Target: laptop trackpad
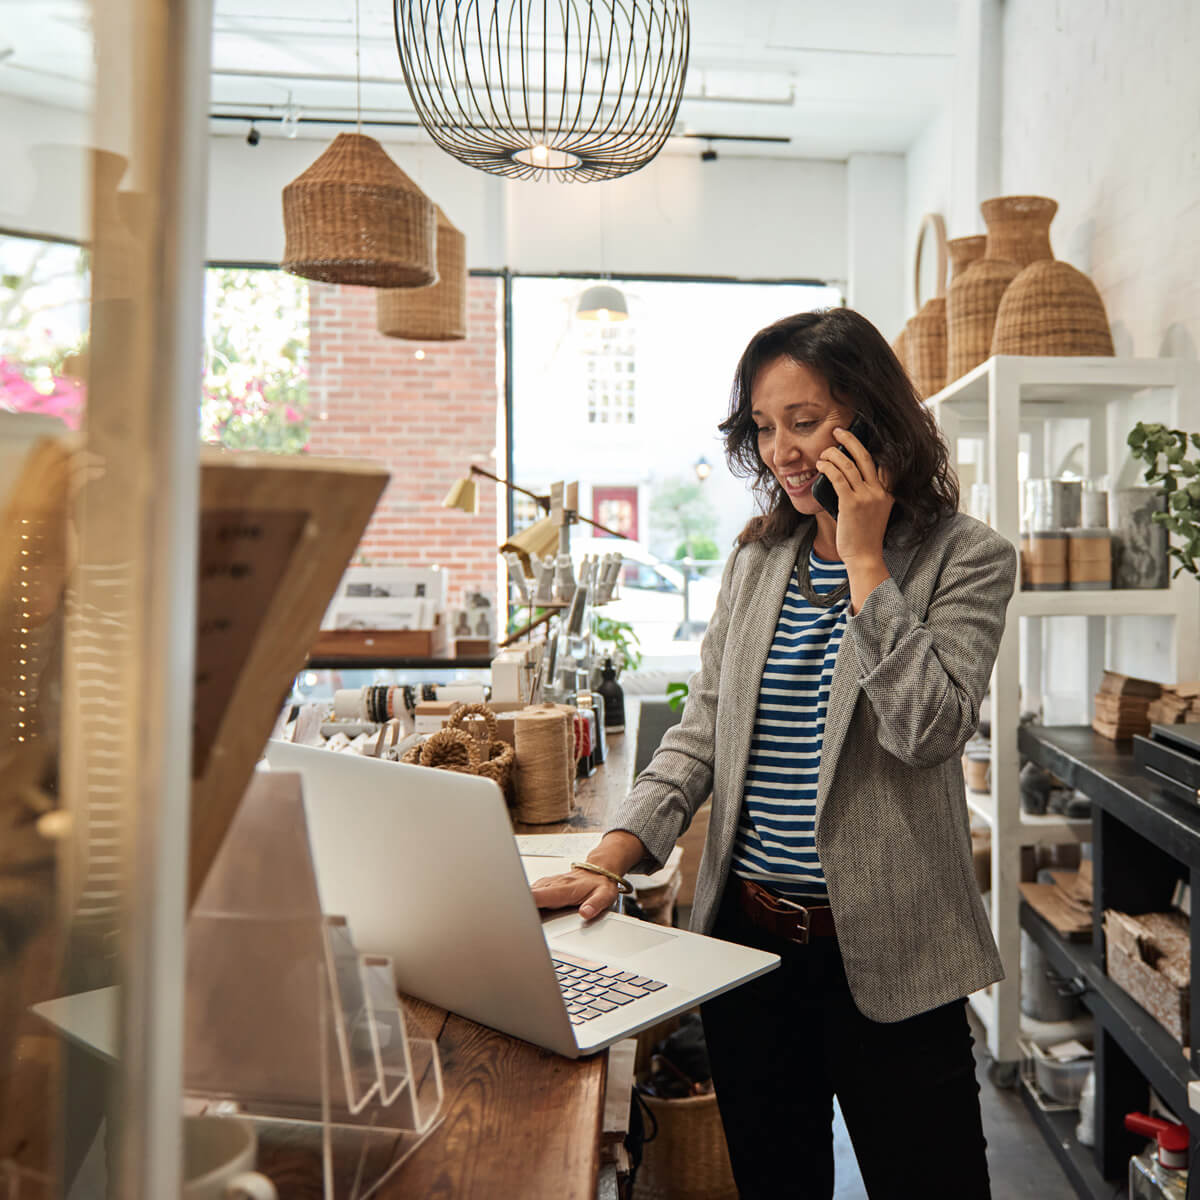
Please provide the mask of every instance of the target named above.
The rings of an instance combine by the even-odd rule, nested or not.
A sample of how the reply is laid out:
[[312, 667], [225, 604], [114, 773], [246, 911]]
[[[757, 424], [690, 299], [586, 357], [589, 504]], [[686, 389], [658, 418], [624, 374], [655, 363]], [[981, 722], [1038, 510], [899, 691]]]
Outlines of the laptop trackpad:
[[643, 924], [626, 921], [612, 921], [602, 918], [572, 932], [550, 938], [550, 946], [584, 957], [629, 956], [657, 947], [675, 939], [675, 935]]

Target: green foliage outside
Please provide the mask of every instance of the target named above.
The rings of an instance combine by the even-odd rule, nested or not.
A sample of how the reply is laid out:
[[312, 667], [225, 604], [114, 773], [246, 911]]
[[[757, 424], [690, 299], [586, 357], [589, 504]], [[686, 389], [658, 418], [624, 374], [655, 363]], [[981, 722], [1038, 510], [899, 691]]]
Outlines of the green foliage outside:
[[234, 449], [296, 454], [307, 449], [310, 431], [308, 400], [308, 288], [306, 282], [280, 271], [212, 267], [206, 274], [206, 325], [203, 392], [201, 414], [201, 439]]
[[1200, 576], [1196, 560], [1200, 555], [1200, 462], [1188, 456], [1189, 448], [1200, 450], [1200, 434], [1170, 429], [1159, 423], [1138, 422], [1128, 436], [1127, 441], [1135, 458], [1147, 464], [1143, 478], [1149, 483], [1158, 483], [1167, 497], [1167, 511], [1153, 514], [1153, 520], [1163, 525], [1184, 544], [1171, 546], [1169, 552], [1179, 563], [1174, 574], [1186, 571], [1194, 576]]
[[593, 638], [599, 655], [610, 657], [619, 677], [623, 669], [636, 670], [642, 663], [639, 639], [632, 625], [594, 613], [592, 619]]
[[675, 559], [691, 558], [695, 560], [717, 560], [720, 556], [720, 552], [716, 542], [710, 537], [697, 537], [690, 542], [685, 541], [680, 543], [675, 552]]
[[[676, 558], [720, 558], [714, 539], [718, 530], [718, 518], [712, 503], [702, 483], [672, 476], [656, 488], [650, 504], [650, 522], [652, 534], [663, 541], [678, 541]], [[704, 549], [711, 546], [713, 553], [698, 553], [697, 548]]]

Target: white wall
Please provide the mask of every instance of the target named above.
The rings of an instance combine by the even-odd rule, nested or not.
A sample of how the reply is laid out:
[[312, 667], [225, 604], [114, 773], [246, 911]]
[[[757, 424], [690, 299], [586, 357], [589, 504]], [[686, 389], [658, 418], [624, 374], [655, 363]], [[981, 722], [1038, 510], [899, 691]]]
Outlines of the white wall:
[[903, 289], [905, 270], [905, 157], [897, 154], [855, 154], [850, 156], [847, 169], [847, 202], [848, 224], [847, 251], [848, 280], [846, 293], [848, 304], [872, 321], [890, 342], [899, 332], [906, 316]]
[[[977, 229], [956, 229], [950, 219], [952, 187], [952, 120], [948, 106], [936, 114], [910, 148], [905, 160], [905, 187], [904, 246], [906, 250], [902, 296], [904, 317], [912, 316], [916, 310], [912, 277], [914, 252], [922, 218], [927, 213], [940, 213], [947, 221], [948, 237], [963, 236]], [[922, 291], [922, 300], [933, 294]]]
[[1061, 205], [1051, 231], [1055, 253], [1091, 275], [1105, 301], [1119, 354], [1195, 356], [1200, 333], [1200, 75], [1195, 66], [1200, 49], [1200, 5], [1191, 0], [1110, 0], [1101, 7], [1090, 0], [1007, 0], [1004, 17], [1004, 80], [1002, 182], [1005, 193], [1030, 192], [1054, 197]]

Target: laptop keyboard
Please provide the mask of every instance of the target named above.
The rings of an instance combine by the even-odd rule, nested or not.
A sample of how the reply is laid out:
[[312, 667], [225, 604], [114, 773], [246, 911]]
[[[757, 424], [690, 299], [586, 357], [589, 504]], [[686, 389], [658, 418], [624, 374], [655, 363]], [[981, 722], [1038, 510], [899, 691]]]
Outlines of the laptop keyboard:
[[666, 984], [632, 972], [570, 955], [554, 949], [552, 959], [571, 1023], [576, 1026], [665, 988]]

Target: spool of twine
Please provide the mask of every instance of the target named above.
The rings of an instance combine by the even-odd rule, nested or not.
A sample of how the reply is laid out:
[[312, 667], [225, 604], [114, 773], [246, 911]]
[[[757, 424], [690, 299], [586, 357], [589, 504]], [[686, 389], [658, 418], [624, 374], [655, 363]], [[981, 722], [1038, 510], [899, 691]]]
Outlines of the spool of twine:
[[555, 705], [524, 709], [517, 713], [514, 720], [516, 800], [514, 811], [517, 821], [532, 824], [545, 824], [566, 820], [569, 815], [573, 786], [574, 758], [566, 753], [567, 737], [573, 735], [567, 715]]
[[576, 728], [578, 713], [574, 706], [559, 704], [552, 706], [565, 715], [566, 719], [564, 738], [565, 760], [565, 777], [569, 808], [573, 800], [577, 763], [580, 756], [580, 738]]

